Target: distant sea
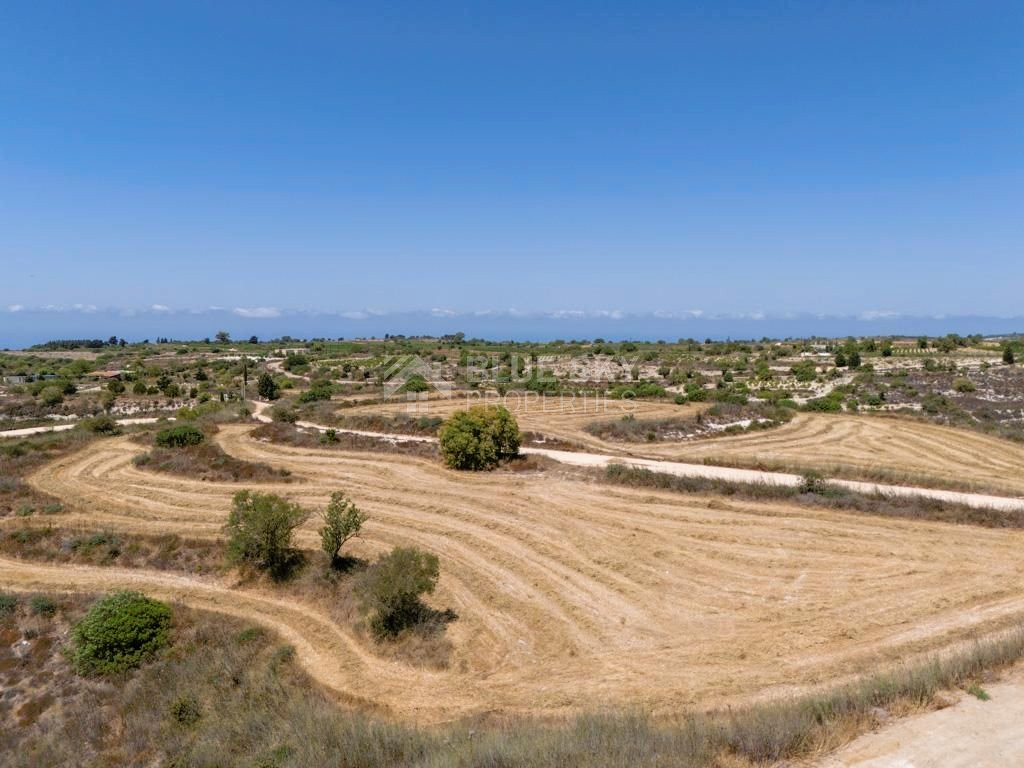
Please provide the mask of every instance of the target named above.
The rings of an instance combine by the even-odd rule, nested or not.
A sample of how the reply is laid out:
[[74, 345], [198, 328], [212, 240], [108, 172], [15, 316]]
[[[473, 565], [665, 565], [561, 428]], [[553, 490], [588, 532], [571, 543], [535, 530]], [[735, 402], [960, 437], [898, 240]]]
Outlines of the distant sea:
[[247, 339], [255, 334], [261, 341], [286, 336], [298, 339], [382, 337], [386, 334], [433, 336], [462, 332], [469, 338], [496, 340], [542, 341], [603, 338], [609, 340], [740, 339], [864, 336], [871, 335], [1004, 335], [1024, 331], [1024, 317], [875, 315], [853, 316], [786, 315], [727, 316], [602, 313], [459, 313], [432, 311], [389, 313], [350, 312], [326, 313], [261, 310], [256, 317], [229, 310], [127, 312], [119, 310], [25, 310], [0, 312], [0, 348], [16, 349], [58, 338], [124, 338], [131, 342], [165, 337], [177, 340], [192, 340], [213, 337], [220, 329], [229, 332], [234, 339]]

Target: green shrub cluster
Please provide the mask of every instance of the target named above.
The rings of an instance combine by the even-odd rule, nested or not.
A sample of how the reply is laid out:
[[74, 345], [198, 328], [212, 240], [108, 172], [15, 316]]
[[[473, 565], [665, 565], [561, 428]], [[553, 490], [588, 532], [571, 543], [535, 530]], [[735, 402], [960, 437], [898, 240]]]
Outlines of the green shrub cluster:
[[501, 406], [490, 407], [476, 406], [466, 411], [455, 413], [442, 427], [439, 438], [442, 455], [447, 465], [455, 469], [478, 470], [493, 469], [502, 460], [516, 457], [521, 443], [521, 436], [516, 420], [508, 410]]
[[295, 562], [296, 553], [292, 546], [292, 532], [307, 519], [308, 513], [299, 505], [274, 494], [246, 491], [241, 491], [234, 496], [233, 505], [225, 530], [229, 538], [227, 552], [229, 560], [237, 564], [248, 564], [269, 572], [275, 577], [283, 577]]
[[421, 595], [434, 592], [439, 574], [439, 562], [435, 555], [413, 548], [396, 548], [379, 558], [365, 573], [357, 588], [364, 609], [370, 612], [369, 626], [377, 638], [395, 637], [403, 630], [419, 622], [428, 610], [421, 600]]
[[96, 602], [85, 617], [73, 627], [70, 657], [77, 670], [82, 674], [111, 674], [137, 667], [150, 656], [167, 645], [171, 623], [171, 612], [169, 607], [138, 592], [125, 591], [112, 594]]
[[179, 448], [199, 444], [204, 440], [204, 436], [201, 430], [194, 426], [189, 424], [184, 424], [159, 431], [156, 436], [155, 441], [158, 446], [169, 448]]

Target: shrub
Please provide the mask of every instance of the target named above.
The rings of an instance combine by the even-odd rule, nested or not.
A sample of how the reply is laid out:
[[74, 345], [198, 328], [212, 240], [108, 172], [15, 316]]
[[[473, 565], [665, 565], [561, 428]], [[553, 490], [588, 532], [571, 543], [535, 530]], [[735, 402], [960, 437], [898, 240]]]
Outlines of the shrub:
[[133, 394], [138, 395], [147, 395], [148, 389], [145, 382], [140, 379], [135, 382], [132, 389]]
[[64, 396], [61, 388], [54, 386], [48, 386], [39, 391], [39, 398], [42, 404], [48, 406], [53, 406], [62, 403]]
[[184, 695], [179, 697], [171, 704], [170, 713], [173, 720], [180, 725], [188, 727], [194, 725], [201, 719], [202, 713], [201, 707], [199, 702], [193, 695]]
[[114, 435], [120, 432], [119, 426], [115, 420], [108, 415], [101, 415], [92, 418], [83, 420], [80, 424], [83, 429], [97, 434], [106, 435]]
[[317, 380], [311, 384], [310, 388], [301, 394], [298, 399], [300, 403], [306, 403], [330, 400], [333, 393], [333, 388], [329, 381], [323, 380]]
[[13, 615], [17, 605], [17, 598], [13, 595], [4, 593], [0, 593], [0, 620], [12, 615]]
[[346, 541], [358, 535], [366, 518], [364, 513], [342, 492], [334, 492], [327, 507], [322, 514], [324, 525], [320, 530], [322, 548], [334, 564], [338, 562], [340, 550]]
[[233, 505], [225, 531], [229, 537], [227, 553], [230, 561], [239, 564], [248, 564], [269, 572], [276, 577], [284, 576], [295, 562], [296, 554], [292, 547], [292, 532], [307, 519], [308, 513], [299, 505], [274, 494], [242, 491], [234, 495]]
[[976, 388], [975, 384], [969, 378], [959, 378], [954, 380], [953, 385], [954, 390], [961, 393], [967, 393], [974, 392]]
[[490, 407], [476, 406], [466, 411], [455, 413], [442, 427], [439, 440], [443, 457], [448, 466], [457, 469], [478, 470], [493, 469], [501, 460], [515, 457], [518, 453], [521, 437], [515, 418], [502, 406]]
[[44, 595], [35, 595], [30, 600], [29, 606], [32, 613], [36, 615], [52, 616], [56, 613], [57, 607], [56, 603], [50, 598]]
[[196, 426], [185, 424], [162, 430], [157, 433], [155, 441], [158, 446], [169, 448], [179, 448], [198, 444], [202, 442], [204, 438], [203, 434]]
[[421, 595], [434, 592], [439, 573], [439, 562], [435, 555], [411, 548], [396, 548], [386, 555], [382, 555], [366, 572], [357, 587], [364, 609], [370, 612], [370, 627], [376, 637], [381, 638], [397, 636], [402, 630], [418, 623], [425, 614], [426, 608], [421, 601]]
[[278, 386], [272, 377], [267, 373], [262, 373], [259, 377], [257, 387], [259, 396], [267, 400], [276, 400], [279, 395], [279, 390]]
[[154, 653], [167, 645], [172, 613], [169, 607], [138, 592], [123, 591], [112, 594], [96, 602], [85, 617], [73, 627], [70, 657], [80, 674], [111, 674], [137, 667]]
[[1013, 365], [1015, 362], [1015, 357], [1014, 350], [1009, 346], [1004, 349], [1002, 357], [1003, 362], [1008, 365]]
[[274, 422], [294, 424], [298, 421], [298, 415], [294, 409], [282, 405], [278, 405], [271, 409], [271, 417]]

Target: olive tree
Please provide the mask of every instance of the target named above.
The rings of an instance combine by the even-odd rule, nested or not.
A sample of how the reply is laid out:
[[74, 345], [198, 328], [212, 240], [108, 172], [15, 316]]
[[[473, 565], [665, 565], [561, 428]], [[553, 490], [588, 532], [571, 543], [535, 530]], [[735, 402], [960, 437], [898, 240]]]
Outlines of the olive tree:
[[235, 494], [232, 508], [225, 530], [229, 538], [227, 553], [230, 561], [237, 564], [247, 564], [268, 572], [276, 578], [284, 576], [295, 561], [296, 553], [292, 546], [292, 532], [307, 519], [309, 513], [299, 505], [274, 494], [246, 491]]
[[366, 572], [356, 588], [364, 609], [370, 612], [369, 626], [377, 638], [393, 637], [422, 620], [428, 610], [421, 600], [421, 595], [434, 592], [439, 574], [439, 563], [436, 555], [413, 548], [394, 548], [390, 553], [382, 555]]
[[331, 499], [325, 510], [321, 514], [324, 524], [320, 531], [322, 548], [335, 566], [339, 561], [339, 553], [343, 545], [350, 539], [358, 535], [366, 518], [365, 514], [341, 491], [332, 494]]

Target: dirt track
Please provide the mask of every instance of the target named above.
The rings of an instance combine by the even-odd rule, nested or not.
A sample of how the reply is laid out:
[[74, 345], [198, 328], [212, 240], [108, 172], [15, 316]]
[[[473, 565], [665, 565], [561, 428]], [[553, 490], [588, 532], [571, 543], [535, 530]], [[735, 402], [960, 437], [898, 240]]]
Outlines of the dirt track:
[[[370, 515], [365, 537], [353, 547], [365, 558], [396, 544], [418, 544], [441, 556], [442, 580], [433, 604], [454, 609], [460, 618], [448, 630], [456, 649], [452, 667], [441, 672], [419, 670], [377, 657], [315, 608], [223, 584], [149, 572], [43, 566], [0, 559], [0, 583], [9, 587], [94, 589], [129, 586], [269, 623], [295, 645], [300, 659], [317, 679], [348, 697], [373, 703], [401, 717], [427, 722], [490, 711], [548, 714], [636, 703], [665, 714], [690, 706], [709, 707], [819, 684], [907, 654], [931, 650], [980, 630], [1000, 627], [1024, 613], [1024, 534], [862, 517], [776, 505], [745, 503], [591, 485], [554, 476], [466, 475], [420, 459], [278, 446], [254, 441], [245, 426], [224, 427], [217, 438], [230, 454], [289, 468], [299, 481], [274, 489], [310, 505], [323, 505], [332, 489], [345, 488]], [[80, 516], [115, 530], [217, 536], [236, 487], [141, 471], [130, 462], [140, 448], [123, 437], [101, 441], [36, 473], [31, 483], [70, 502]], [[314, 521], [301, 533], [305, 544], [315, 546]]]
[[[707, 407], [703, 404], [679, 405], [646, 401], [592, 400], [586, 406], [581, 399], [561, 403], [555, 398], [545, 401], [514, 399], [507, 401], [523, 430], [530, 430], [577, 443], [594, 452], [685, 462], [739, 463], [744, 465], [773, 467], [781, 464], [818, 469], [829, 475], [836, 467], [868, 472], [882, 470], [895, 476], [907, 475], [909, 485], [930, 485], [975, 483], [1011, 495], [1024, 494], [1024, 445], [967, 430], [944, 427], [892, 416], [872, 415], [797, 414], [790, 423], [764, 431], [683, 442], [631, 443], [607, 441], [584, 432], [587, 423], [622, 418], [625, 408], [633, 408], [636, 419], [689, 416]], [[432, 400], [422, 404], [426, 414], [444, 416], [478, 402], [458, 395], [449, 400]], [[406, 412], [406, 402], [361, 407], [344, 412]]]
[[818, 768], [1001, 768], [1024, 765], [1024, 730], [1019, 726], [1024, 715], [1024, 671], [1018, 668], [1007, 680], [985, 688], [991, 696], [991, 701], [982, 701], [967, 694], [960, 694], [960, 700], [954, 707], [912, 716], [889, 725], [876, 732], [865, 734], [820, 763]]

